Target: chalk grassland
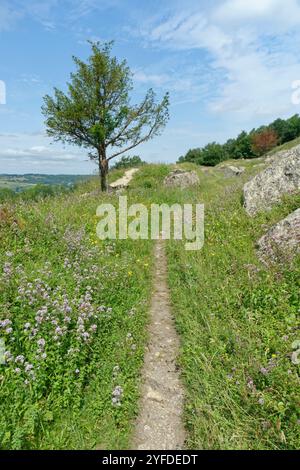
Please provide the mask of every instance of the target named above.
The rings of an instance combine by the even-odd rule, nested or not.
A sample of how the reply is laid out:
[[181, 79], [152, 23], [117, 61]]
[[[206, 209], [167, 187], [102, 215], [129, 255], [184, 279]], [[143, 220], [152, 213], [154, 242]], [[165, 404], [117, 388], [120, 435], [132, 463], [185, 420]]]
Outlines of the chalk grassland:
[[[152, 241], [134, 241], [100, 242], [95, 238], [96, 208], [100, 202], [112, 202], [118, 207], [118, 198], [112, 195], [95, 196], [96, 183], [92, 181], [82, 185], [72, 193], [33, 202], [20, 200], [15, 204], [5, 204], [1, 217], [1, 331], [6, 340], [8, 355], [7, 366], [0, 366], [0, 448], [107, 449], [128, 448], [137, 412], [139, 376], [147, 333], [149, 299], [151, 294]], [[130, 184], [128, 204], [141, 202], [150, 208], [150, 203], [205, 203], [205, 245], [199, 253], [184, 251], [184, 241], [166, 241], [169, 269], [169, 283], [177, 328], [181, 338], [180, 364], [186, 391], [185, 416], [189, 448], [224, 449], [294, 449], [299, 447], [299, 367], [291, 362], [292, 343], [299, 338], [299, 259], [290, 266], [267, 268], [258, 261], [254, 243], [268, 228], [300, 205], [299, 195], [289, 197], [271, 211], [250, 219], [242, 209], [242, 187], [244, 182], [261, 169], [255, 160], [238, 162], [247, 169], [242, 177], [226, 178], [218, 168], [201, 168], [188, 163], [182, 166], [197, 171], [200, 179], [200, 187], [187, 190], [163, 188], [162, 181], [171, 169], [168, 165], [144, 165]]]
[[[6, 365], [0, 365], [0, 448], [5, 449], [59, 449], [128, 448], [138, 396], [138, 380], [145, 344], [147, 315], [151, 284], [151, 242], [135, 241], [100, 242], [96, 236], [96, 208], [100, 202], [114, 202], [117, 206], [117, 197], [113, 195], [95, 195], [96, 180], [81, 185], [74, 193], [42, 199], [37, 202], [21, 201], [15, 204], [6, 203], [1, 210], [0, 235], [1, 250], [0, 259], [1, 272], [0, 277], [0, 334], [6, 344]], [[120, 171], [112, 174], [113, 179], [120, 175]]]
[[[182, 199], [205, 202], [205, 243], [202, 251], [190, 253], [184, 250], [180, 242], [170, 242], [168, 246], [169, 280], [178, 331], [182, 339], [181, 365], [187, 393], [186, 399], [185, 416], [189, 436], [188, 443], [189, 448], [220, 449], [298, 449], [300, 444], [299, 408], [299, 366], [292, 363], [293, 342], [300, 339], [299, 322], [300, 292], [300, 263], [298, 258], [291, 266], [267, 268], [259, 262], [254, 245], [268, 228], [300, 206], [300, 195], [289, 197], [271, 211], [250, 219], [242, 209], [242, 186], [257, 169], [254, 162], [239, 162], [247, 169], [241, 179], [233, 178], [223, 179], [217, 169], [204, 173], [198, 170], [201, 182], [198, 190], [185, 191]], [[174, 193], [174, 200], [180, 196]]]

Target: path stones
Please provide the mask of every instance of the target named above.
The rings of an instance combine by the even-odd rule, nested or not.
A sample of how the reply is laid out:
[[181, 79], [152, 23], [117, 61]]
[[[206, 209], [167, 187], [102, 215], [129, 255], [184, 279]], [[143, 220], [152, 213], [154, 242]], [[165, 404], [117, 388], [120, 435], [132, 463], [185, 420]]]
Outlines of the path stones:
[[109, 185], [109, 189], [114, 190], [119, 190], [127, 188], [134, 175], [139, 169], [137, 168], [134, 168], [127, 170], [122, 178], [120, 178], [114, 182], [113, 182]]
[[217, 168], [222, 171], [224, 176], [228, 178], [231, 177], [240, 176], [245, 170], [245, 168], [243, 167], [237, 167], [230, 165], [224, 165]]

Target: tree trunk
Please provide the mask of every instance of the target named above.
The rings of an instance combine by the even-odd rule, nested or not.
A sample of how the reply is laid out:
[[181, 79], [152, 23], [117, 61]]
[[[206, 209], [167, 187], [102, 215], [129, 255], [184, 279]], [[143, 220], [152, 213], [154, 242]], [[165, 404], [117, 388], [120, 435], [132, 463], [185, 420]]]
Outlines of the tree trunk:
[[101, 191], [104, 192], [108, 192], [108, 183], [107, 179], [108, 173], [108, 163], [106, 159], [107, 158], [100, 158], [99, 161], [99, 170], [101, 185]]

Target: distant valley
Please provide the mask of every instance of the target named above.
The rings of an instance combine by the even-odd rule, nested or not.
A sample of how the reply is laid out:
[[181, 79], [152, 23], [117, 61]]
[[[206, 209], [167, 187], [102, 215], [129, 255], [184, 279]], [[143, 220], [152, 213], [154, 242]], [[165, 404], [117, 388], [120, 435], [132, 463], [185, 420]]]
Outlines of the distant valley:
[[58, 175], [36, 174], [15, 175], [7, 174], [0, 174], [0, 189], [8, 189], [12, 190], [16, 192], [20, 192], [38, 184], [53, 185], [72, 186], [77, 182], [85, 180], [90, 178], [90, 175]]

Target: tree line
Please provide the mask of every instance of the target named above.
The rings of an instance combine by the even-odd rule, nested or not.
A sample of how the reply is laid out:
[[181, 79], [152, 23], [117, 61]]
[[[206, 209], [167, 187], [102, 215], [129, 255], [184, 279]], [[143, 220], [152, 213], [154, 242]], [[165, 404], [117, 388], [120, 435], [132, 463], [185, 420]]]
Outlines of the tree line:
[[142, 160], [139, 156], [135, 155], [133, 156], [124, 156], [117, 162], [116, 162], [112, 168], [113, 169], [123, 169], [141, 166], [145, 164], [146, 164], [146, 162]]
[[227, 140], [223, 145], [215, 142], [209, 143], [205, 147], [190, 149], [185, 156], [181, 156], [178, 161], [179, 163], [186, 162], [193, 162], [200, 165], [210, 166], [214, 166], [223, 161], [231, 159], [249, 159], [259, 157], [267, 153], [275, 147], [290, 141], [300, 136], [300, 116], [296, 114], [286, 120], [282, 119], [277, 119], [269, 125], [260, 127], [256, 129], [252, 129], [249, 133], [243, 131], [234, 139]]

